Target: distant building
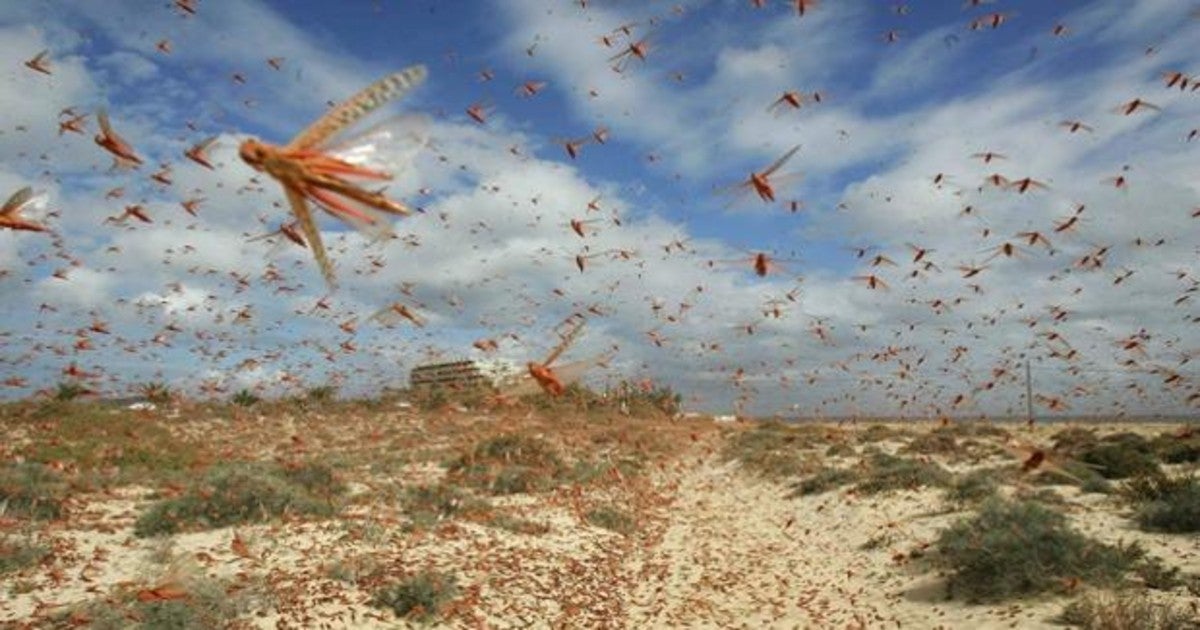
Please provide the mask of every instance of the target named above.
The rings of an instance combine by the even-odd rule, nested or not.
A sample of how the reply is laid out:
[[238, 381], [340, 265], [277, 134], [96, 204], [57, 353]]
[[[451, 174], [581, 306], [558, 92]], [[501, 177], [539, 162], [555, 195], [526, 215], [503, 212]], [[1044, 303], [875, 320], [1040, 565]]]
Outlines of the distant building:
[[462, 389], [475, 388], [496, 388], [517, 378], [522, 373], [515, 363], [502, 359], [491, 359], [487, 360], [464, 360], [420, 365], [410, 372], [410, 385], [411, 389], [436, 388]]

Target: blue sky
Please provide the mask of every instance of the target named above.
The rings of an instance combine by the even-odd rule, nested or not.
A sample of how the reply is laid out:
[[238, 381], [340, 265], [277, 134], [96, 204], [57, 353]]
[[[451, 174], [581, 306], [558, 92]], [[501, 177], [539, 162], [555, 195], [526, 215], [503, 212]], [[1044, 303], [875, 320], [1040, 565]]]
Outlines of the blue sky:
[[[407, 368], [433, 357], [477, 356], [472, 340], [502, 338], [500, 355], [522, 361], [545, 352], [553, 323], [591, 307], [589, 332], [569, 358], [614, 353], [612, 366], [590, 376], [597, 383], [626, 376], [650, 377], [680, 388], [697, 409], [801, 413], [1001, 414], [1024, 406], [1014, 372], [1027, 356], [1035, 362], [1044, 412], [1062, 400], [1073, 413], [1180, 412], [1195, 408], [1195, 234], [1200, 196], [1194, 177], [1199, 92], [1166, 88], [1163, 72], [1199, 73], [1200, 23], [1191, 7], [1167, 0], [950, 3], [824, 2], [800, 18], [787, 2], [709, 1], [679, 2], [561, 1], [339, 3], [199, 0], [190, 18], [169, 2], [105, 4], [64, 0], [0, 8], [1, 184], [7, 192], [28, 184], [45, 193], [59, 241], [42, 234], [1, 233], [6, 396], [23, 396], [54, 383], [72, 361], [103, 374], [97, 388], [114, 393], [158, 377], [181, 389], [255, 387], [277, 394], [333, 378], [355, 392], [403, 381]], [[324, 308], [313, 308], [327, 293], [306, 251], [246, 240], [287, 220], [278, 185], [239, 161], [236, 146], [247, 136], [282, 143], [339, 100], [383, 75], [416, 62], [429, 67], [428, 81], [388, 110], [426, 115], [429, 147], [385, 147], [393, 194], [428, 211], [395, 223], [396, 240], [373, 244], [327, 215], [320, 222], [343, 283]], [[88, 135], [58, 134], [58, 111], [70, 105], [90, 114], [102, 105], [148, 163], [137, 171], [117, 171]], [[797, 144], [774, 203], [716, 192], [746, 179]], [[369, 314], [400, 300], [428, 319], [424, 328], [367, 323]], [[212, 172], [183, 160], [183, 149], [216, 134]], [[611, 138], [569, 159], [559, 140], [587, 136], [603, 125]], [[104, 221], [134, 202], [146, 205], [155, 223], [122, 225]], [[785, 90], [822, 96], [798, 110], [767, 111]], [[983, 184], [994, 173], [1049, 185], [1026, 193]], [[648, 53], [616, 73], [609, 58], [645, 37]], [[786, 260], [779, 271], [758, 278], [748, 259], [758, 251]], [[48, 48], [53, 75], [34, 73], [21, 63]], [[1137, 97], [1161, 108], [1125, 116], [1115, 110]], [[568, 228], [570, 219], [589, 219], [597, 230], [581, 239]], [[910, 243], [930, 250], [935, 269], [914, 263]], [[492, 108], [483, 126], [465, 114], [474, 102]], [[178, 208], [188, 198], [205, 198], [198, 220]], [[1054, 247], [1025, 244], [1018, 233], [1045, 233]], [[1059, 122], [1085, 120], [1095, 132], [1070, 134]], [[533, 98], [516, 94], [525, 81], [547, 82]], [[162, 164], [171, 166], [170, 186], [149, 180]], [[581, 274], [574, 255], [601, 252]], [[1083, 204], [1078, 228], [1055, 232]], [[986, 163], [971, 156], [990, 151], [1006, 157]], [[1120, 189], [1105, 181], [1122, 173], [1130, 184]], [[113, 335], [87, 330], [100, 319]], [[963, 268], [988, 267], [969, 279]]]

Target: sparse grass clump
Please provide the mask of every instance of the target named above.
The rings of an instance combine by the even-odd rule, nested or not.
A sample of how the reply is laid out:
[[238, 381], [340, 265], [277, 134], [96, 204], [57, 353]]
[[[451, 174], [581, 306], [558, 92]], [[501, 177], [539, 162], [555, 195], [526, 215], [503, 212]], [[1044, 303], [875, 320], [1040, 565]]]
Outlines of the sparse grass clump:
[[986, 502], [975, 517], [960, 522], [942, 531], [936, 543], [938, 564], [949, 571], [947, 586], [951, 596], [962, 596], [973, 602], [997, 601], [1058, 589], [1075, 579], [1089, 584], [1106, 585], [1118, 583], [1143, 553], [1136, 547], [1112, 547], [1096, 542], [1069, 528], [1063, 515], [1035, 502], [1013, 502], [996, 498]]
[[1163, 563], [1161, 559], [1151, 556], [1146, 556], [1136, 566], [1134, 572], [1146, 587], [1152, 589], [1169, 591], [1185, 583], [1185, 579], [1181, 574], [1179, 567], [1169, 567]]
[[231, 401], [236, 405], [243, 407], [250, 407], [261, 401], [261, 398], [248, 389], [242, 389], [233, 395]]
[[998, 490], [997, 471], [990, 469], [978, 469], [962, 475], [955, 476], [945, 493], [946, 499], [955, 505], [965, 505], [978, 503], [995, 496]]
[[1200, 479], [1193, 474], [1182, 474], [1170, 476], [1160, 472], [1138, 476], [1124, 483], [1120, 489], [1120, 495], [1136, 509], [1135, 519], [1143, 529], [1175, 533], [1187, 533], [1200, 531]]
[[790, 426], [777, 422], [763, 422], [751, 430], [738, 432], [727, 444], [725, 454], [728, 459], [736, 459], [748, 470], [762, 477], [773, 480], [785, 480], [813, 472], [816, 468], [819, 457], [815, 452], [809, 453], [804, 452], [825, 442], [822, 428], [813, 426]]
[[1061, 623], [1077, 626], [1084, 630], [1196, 630], [1200, 626], [1186, 610], [1166, 604], [1156, 603], [1149, 599], [1145, 593], [1127, 591], [1112, 595], [1093, 593], [1085, 596], [1067, 605], [1057, 619]]
[[630, 514], [609, 506], [602, 506], [586, 512], [585, 519], [589, 524], [625, 535], [631, 534], [636, 528], [636, 521]]
[[439, 484], [408, 487], [401, 502], [414, 527], [425, 529], [432, 527], [443, 521], [457, 517], [474, 517], [484, 515], [491, 511], [492, 507], [487, 501], [473, 497], [467, 492], [451, 485]]
[[66, 492], [66, 483], [55, 471], [41, 464], [32, 462], [20, 462], [0, 466], [0, 508], [0, 514], [12, 515], [37, 520], [53, 520], [62, 517], [63, 502]]
[[317, 471], [305, 471], [305, 467], [289, 470], [272, 465], [257, 463], [235, 463], [216, 467], [179, 497], [161, 501], [153, 505], [135, 524], [135, 534], [140, 537], [170, 534], [188, 530], [215, 529], [243, 523], [264, 522], [285, 514], [298, 515], [329, 516], [334, 512], [333, 497], [343, 492], [341, 486]]
[[894, 456], [877, 451], [870, 456], [866, 471], [854, 489], [865, 494], [871, 494], [893, 490], [908, 489], [915, 489], [928, 486], [943, 487], [949, 484], [952, 474], [936, 463]]
[[540, 491], [555, 485], [555, 481], [564, 469], [563, 463], [551, 445], [543, 440], [516, 434], [509, 434], [488, 439], [478, 444], [471, 452], [460, 457], [449, 464], [448, 472], [452, 478], [462, 479], [474, 486], [484, 489], [493, 494], [500, 495]]
[[853, 470], [836, 468], [823, 468], [813, 474], [792, 485], [793, 492], [791, 496], [803, 496], [823, 493], [859, 480], [859, 474]]
[[1153, 473], [1158, 470], [1157, 460], [1150, 443], [1139, 435], [1132, 433], [1120, 433], [1103, 437], [1099, 442], [1079, 452], [1078, 458], [1081, 462], [1092, 465], [1106, 479], [1123, 479], [1143, 474]]
[[402, 582], [385, 586], [375, 593], [372, 603], [376, 607], [392, 609], [398, 617], [425, 622], [431, 621], [437, 618], [445, 604], [457, 597], [459, 591], [455, 576], [429, 571], [424, 571]]
[[331, 402], [336, 396], [338, 391], [336, 387], [331, 385], [325, 385], [309, 388], [305, 394], [305, 398], [310, 402], [321, 404]]
[[1154, 451], [1161, 461], [1168, 464], [1176, 464], [1200, 462], [1200, 428], [1194, 427], [1189, 427], [1181, 431], [1164, 433], [1155, 438], [1151, 444]]
[[36, 433], [32, 441], [21, 448], [22, 457], [31, 462], [60, 462], [78, 469], [81, 474], [71, 481], [84, 485], [129, 482], [141, 484], [152, 484], [162, 481], [177, 481], [191, 476], [194, 468], [206, 455], [206, 445], [187, 442], [174, 435], [161, 422], [149, 422], [128, 410], [106, 408], [98, 404], [72, 403], [53, 403], [54, 412], [44, 419], [45, 429]]
[[137, 628], [146, 630], [166, 628], [182, 630], [201, 630], [230, 627], [244, 614], [255, 608], [261, 594], [259, 587], [247, 587], [197, 575], [174, 584], [169, 588], [176, 593], [166, 599], [155, 597], [149, 588], [133, 586], [123, 586], [110, 596], [74, 607], [60, 614], [56, 627], [77, 627], [83, 625], [94, 630], [122, 630]]
[[873, 444], [885, 441], [907, 437], [911, 434], [907, 432], [880, 424], [872, 424], [858, 434], [858, 443]]
[[956, 452], [960, 447], [954, 434], [943, 429], [938, 429], [927, 433], [919, 434], [902, 447], [900, 451], [905, 453], [928, 454], [948, 454]]
[[0, 575], [20, 570], [39, 563], [50, 554], [50, 549], [44, 545], [34, 542], [31, 538], [15, 536], [0, 535]]
[[169, 386], [160, 381], [155, 381], [146, 383], [139, 387], [140, 395], [148, 401], [157, 405], [169, 403], [173, 397], [173, 393]]
[[1007, 438], [1011, 435], [1006, 429], [984, 421], [955, 421], [948, 425], [936, 428], [933, 433], [948, 435], [962, 438], [979, 437]]
[[53, 399], [59, 402], [69, 402], [74, 401], [89, 393], [90, 390], [78, 383], [69, 382], [61, 382], [57, 384], [54, 392]]
[[642, 460], [634, 457], [623, 457], [615, 459], [589, 460], [577, 460], [570, 469], [564, 473], [564, 479], [572, 483], [587, 484], [600, 480], [618, 478], [627, 478], [640, 473], [644, 465]]

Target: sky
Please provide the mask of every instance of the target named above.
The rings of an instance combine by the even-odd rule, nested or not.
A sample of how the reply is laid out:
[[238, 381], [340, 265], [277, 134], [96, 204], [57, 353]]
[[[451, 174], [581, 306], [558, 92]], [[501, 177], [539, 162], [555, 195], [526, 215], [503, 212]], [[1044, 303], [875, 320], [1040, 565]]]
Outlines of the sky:
[[[626, 379], [673, 387], [693, 410], [810, 416], [1023, 416], [1027, 362], [1038, 415], [1194, 414], [1200, 406], [1197, 268], [1200, 220], [1200, 6], [1174, 0], [897, 3], [882, 1], [750, 1], [507, 0], [450, 2], [209, 0], [106, 3], [46, 0], [0, 5], [0, 198], [30, 185], [39, 197], [20, 212], [50, 232], [0, 231], [0, 396], [21, 399], [75, 379], [104, 395], [123, 396], [154, 380], [195, 396], [223, 397], [246, 387], [274, 397], [333, 382], [348, 397], [403, 385], [416, 364], [457, 358], [539, 360], [555, 345], [555, 325], [580, 312], [588, 328], [560, 361], [607, 358], [586, 377], [596, 387]], [[424, 82], [319, 148], [368, 147], [372, 166], [391, 174], [384, 193], [421, 211], [388, 220], [389, 235], [364, 234], [320, 209], [315, 214], [340, 282], [331, 291], [308, 250], [271, 234], [292, 218], [280, 183], [241, 160], [237, 147], [251, 137], [279, 146], [371, 82], [417, 63], [428, 68]], [[127, 169], [93, 141], [101, 108], [145, 163]], [[184, 151], [211, 136], [211, 170], [185, 158]], [[419, 320], [370, 316], [394, 303], [406, 306]], [[794, 149], [757, 192], [750, 182]], [[73, 114], [86, 114], [78, 134], [59, 126]], [[49, 75], [24, 65], [44, 50]], [[152, 223], [119, 216], [139, 204]], [[200, 199], [193, 217], [180, 204]]]

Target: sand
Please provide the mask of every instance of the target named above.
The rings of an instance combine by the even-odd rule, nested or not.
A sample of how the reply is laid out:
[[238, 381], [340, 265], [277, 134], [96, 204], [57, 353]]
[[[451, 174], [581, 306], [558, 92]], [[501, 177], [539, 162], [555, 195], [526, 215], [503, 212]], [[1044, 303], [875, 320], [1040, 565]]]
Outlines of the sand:
[[[73, 497], [68, 518], [49, 524], [3, 519], [3, 533], [28, 533], [53, 545], [54, 555], [42, 564], [0, 576], [0, 625], [38, 628], [54, 615], [126, 588], [144, 588], [184, 563], [192, 576], [208, 576], [261, 593], [237, 623], [246, 627], [374, 628], [420, 626], [370, 604], [375, 586], [391, 577], [432, 569], [454, 574], [460, 591], [434, 627], [803, 628], [1058, 628], [1051, 620], [1074, 595], [1052, 594], [1000, 605], [974, 605], [946, 598], [944, 579], [918, 559], [942, 528], [971, 514], [948, 506], [935, 489], [902, 490], [862, 497], [846, 489], [793, 498], [788, 485], [765, 480], [722, 455], [722, 448], [746, 423], [724, 426], [701, 420], [632, 424], [626, 420], [608, 421], [602, 430], [574, 427], [558, 436], [548, 423], [525, 429], [562, 445], [600, 452], [618, 442], [653, 434], [667, 445], [641, 476], [610, 475], [592, 484], [494, 498], [495, 508], [543, 527], [542, 533], [518, 533], [468, 518], [451, 518], [424, 530], [410, 531], [394, 492], [406, 485], [437, 482], [446, 472], [435, 460], [389, 459], [390, 450], [362, 437], [384, 431], [452, 450], [481, 436], [524, 428], [521, 418], [500, 420], [470, 413], [431, 419], [415, 414], [349, 421], [359, 432], [329, 430], [327, 434], [288, 418], [285, 433], [272, 433], [270, 417], [252, 429], [217, 423], [221, 430], [205, 434], [199, 421], [174, 428], [234, 449], [240, 433], [245, 444], [274, 455], [296, 449], [342, 456], [351, 496], [335, 518], [272, 522], [147, 539], [132, 536], [133, 522], [152, 501], [153, 488], [129, 486]], [[1127, 509], [1111, 496], [1083, 493], [1073, 486], [1051, 486], [1067, 500], [1063, 508], [1076, 528], [1104, 542], [1138, 541], [1153, 555], [1189, 573], [1200, 573], [1200, 536], [1144, 533], [1132, 526]], [[589, 524], [586, 512], [598, 505], [616, 505], [636, 516], [636, 529], [626, 535]], [[998, 454], [987, 460], [945, 462], [956, 471], [1017, 461]], [[1185, 590], [1148, 595], [1184, 607], [1195, 603]], [[830, 430], [852, 445], [859, 428], [843, 427]], [[1127, 428], [1153, 436], [1172, 427], [1139, 425]], [[1037, 441], [1061, 427], [1047, 427], [1022, 438]], [[301, 448], [288, 435], [305, 435]], [[880, 444], [893, 451], [905, 441]]]

